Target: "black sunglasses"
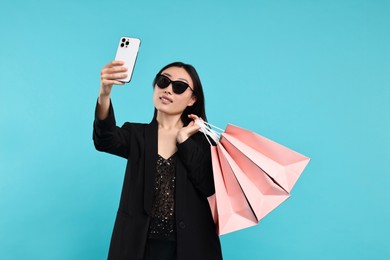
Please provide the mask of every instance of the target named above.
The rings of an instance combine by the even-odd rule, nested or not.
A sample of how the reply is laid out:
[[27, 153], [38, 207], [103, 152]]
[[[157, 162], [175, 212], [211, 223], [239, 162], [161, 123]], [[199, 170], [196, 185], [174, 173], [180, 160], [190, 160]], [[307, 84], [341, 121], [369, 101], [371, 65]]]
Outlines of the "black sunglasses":
[[161, 74], [158, 74], [156, 77], [155, 82], [158, 87], [162, 89], [168, 88], [167, 87], [172, 83], [172, 89], [175, 94], [181, 94], [185, 92], [188, 87], [189, 89], [190, 87], [191, 91], [195, 91], [185, 82], [181, 81], [173, 81], [166, 76]]

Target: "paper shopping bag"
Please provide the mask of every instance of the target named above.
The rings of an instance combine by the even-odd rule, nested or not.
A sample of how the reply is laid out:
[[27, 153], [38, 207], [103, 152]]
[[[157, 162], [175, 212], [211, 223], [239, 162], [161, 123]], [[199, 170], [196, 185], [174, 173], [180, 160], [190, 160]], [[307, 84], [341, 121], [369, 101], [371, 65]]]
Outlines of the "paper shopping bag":
[[[290, 192], [295, 183], [310, 160], [309, 158], [294, 151], [286, 147], [260, 135], [242, 128], [229, 124], [224, 133], [222, 133], [221, 143], [236, 162], [236, 158], [237, 152], [232, 152], [232, 147], [244, 154], [250, 161], [257, 165], [259, 172], [265, 173], [277, 183], [281, 187], [288, 192]], [[245, 164], [239, 166], [247, 173], [247, 169], [254, 169]]]
[[214, 219], [217, 226], [217, 233], [220, 235], [224, 234], [255, 225], [258, 223], [257, 219], [248, 202], [236, 178], [226, 159], [223, 155], [221, 151], [223, 148], [217, 145], [211, 147], [211, 151], [215, 189], [215, 195], [209, 198], [210, 206], [212, 210]]

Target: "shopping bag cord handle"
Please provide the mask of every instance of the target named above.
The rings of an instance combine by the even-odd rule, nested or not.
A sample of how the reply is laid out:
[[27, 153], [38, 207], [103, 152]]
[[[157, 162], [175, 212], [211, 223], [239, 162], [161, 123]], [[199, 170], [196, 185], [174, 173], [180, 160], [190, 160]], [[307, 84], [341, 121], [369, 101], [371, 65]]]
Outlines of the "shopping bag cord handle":
[[205, 136], [211, 147], [212, 145], [210, 138], [216, 143], [218, 143], [220, 138], [221, 133], [216, 131], [213, 129], [210, 128], [212, 127], [218, 129], [222, 131], [224, 131], [223, 130], [204, 121], [200, 120], [195, 120], [195, 123], [200, 126], [200, 130]]

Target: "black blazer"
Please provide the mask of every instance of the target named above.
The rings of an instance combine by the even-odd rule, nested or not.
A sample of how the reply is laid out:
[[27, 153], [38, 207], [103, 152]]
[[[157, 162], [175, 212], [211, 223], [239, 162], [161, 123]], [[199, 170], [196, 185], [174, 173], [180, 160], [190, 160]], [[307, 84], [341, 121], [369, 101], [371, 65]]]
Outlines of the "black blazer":
[[[109, 116], [104, 120], [98, 120], [95, 114], [93, 137], [94, 143], [97, 150], [107, 152], [127, 159], [127, 164], [119, 207], [111, 240], [108, 259], [143, 259], [148, 232], [153, 195], [154, 176], [156, 171], [158, 127], [155, 119], [149, 124], [126, 123], [121, 127], [117, 128], [113, 108], [110, 104]], [[197, 133], [181, 144], [177, 144], [176, 181], [176, 192], [175, 196], [176, 210], [177, 244], [177, 256], [179, 260], [207, 260], [222, 259], [220, 242], [208, 203], [207, 197], [214, 193], [214, 186], [210, 150], [210, 145], [202, 133]]]

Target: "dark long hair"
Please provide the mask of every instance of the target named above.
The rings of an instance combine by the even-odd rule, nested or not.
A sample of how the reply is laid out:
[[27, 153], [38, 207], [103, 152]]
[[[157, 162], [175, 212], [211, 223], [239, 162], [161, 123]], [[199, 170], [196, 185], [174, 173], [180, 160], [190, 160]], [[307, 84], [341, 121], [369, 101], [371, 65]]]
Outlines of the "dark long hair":
[[[181, 62], [174, 62], [167, 65], [160, 70], [157, 74], [161, 73], [166, 69], [172, 67], [176, 67], [183, 68], [190, 76], [192, 80], [193, 84], [193, 95], [195, 95], [196, 99], [195, 103], [191, 106], [187, 106], [187, 108], [182, 112], [181, 119], [184, 125], [185, 126], [189, 124], [192, 120], [187, 116], [190, 114], [194, 114], [200, 117], [207, 122], [206, 114], [205, 109], [205, 101], [204, 96], [203, 89], [198, 73], [192, 65]], [[154, 120], [157, 116], [157, 111], [155, 108], [154, 113]], [[153, 82], [153, 88], [156, 84], [156, 77]]]

